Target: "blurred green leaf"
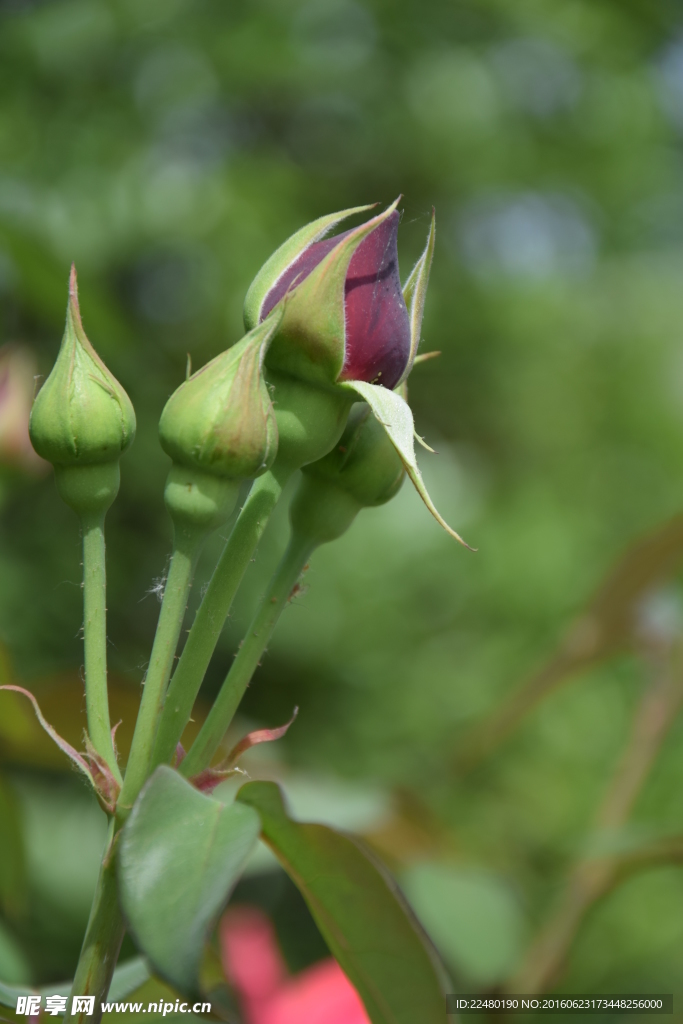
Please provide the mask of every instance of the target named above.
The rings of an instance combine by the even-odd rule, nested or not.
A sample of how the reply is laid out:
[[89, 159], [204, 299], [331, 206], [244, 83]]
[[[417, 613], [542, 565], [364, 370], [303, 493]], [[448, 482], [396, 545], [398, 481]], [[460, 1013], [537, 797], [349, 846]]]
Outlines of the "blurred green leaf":
[[151, 972], [144, 958], [138, 957], [122, 963], [119, 963], [114, 973], [107, 998], [111, 1001], [122, 1000], [150, 979]]
[[68, 933], [79, 942], [87, 921], [99, 871], [99, 864], [106, 838], [106, 817], [86, 787], [60, 775], [55, 778], [30, 776], [18, 777], [12, 781], [23, 821], [27, 883], [34, 914], [56, 946], [55, 935]]
[[514, 729], [526, 713], [568, 678], [600, 661], [629, 648], [635, 648], [658, 638], [649, 636], [645, 602], [658, 585], [673, 575], [683, 559], [683, 515], [679, 514], [633, 542], [609, 569], [603, 581], [580, 615], [569, 627], [550, 659], [521, 686], [517, 689], [463, 740], [456, 754], [455, 766], [468, 768], [485, 756]]
[[[123, 1000], [146, 983], [150, 978], [150, 971], [143, 958], [138, 957], [117, 965], [115, 970], [110, 987], [108, 999], [112, 1001]], [[39, 994], [43, 995], [66, 994], [70, 992], [72, 981], [68, 980], [39, 988], [18, 984], [6, 984], [0, 981], [0, 1004], [15, 1008], [17, 997], [23, 994]]]
[[26, 898], [26, 876], [23, 831], [19, 807], [14, 792], [0, 775], [0, 834], [2, 838], [0, 845], [0, 909], [5, 916], [11, 919], [19, 918], [25, 910]]
[[321, 825], [296, 823], [287, 816], [279, 787], [275, 783], [254, 782], [242, 787], [237, 800], [257, 809], [263, 823], [263, 836], [303, 895], [316, 922], [331, 951], [359, 993], [373, 1024], [436, 1024], [444, 1021], [445, 1007], [436, 968], [418, 927], [385, 873], [381, 872], [365, 850], [352, 838]]
[[176, 772], [161, 765], [143, 788], [119, 841], [118, 864], [122, 908], [136, 941], [159, 973], [183, 992], [197, 992], [199, 967], [208, 930], [224, 904], [258, 838], [261, 825], [256, 811], [241, 804], [227, 806], [197, 791]]
[[30, 967], [24, 951], [4, 923], [0, 919], [0, 978], [10, 985], [28, 983], [31, 974]]
[[19, 985], [6, 984], [0, 980], [0, 1005], [15, 1009], [18, 996], [25, 994], [29, 991], [33, 991]]
[[508, 886], [500, 879], [479, 869], [468, 869], [444, 864], [427, 862], [410, 867], [401, 878], [405, 891], [422, 923], [446, 960], [465, 977], [477, 984], [492, 985], [506, 978], [521, 953], [525, 929], [519, 906]]

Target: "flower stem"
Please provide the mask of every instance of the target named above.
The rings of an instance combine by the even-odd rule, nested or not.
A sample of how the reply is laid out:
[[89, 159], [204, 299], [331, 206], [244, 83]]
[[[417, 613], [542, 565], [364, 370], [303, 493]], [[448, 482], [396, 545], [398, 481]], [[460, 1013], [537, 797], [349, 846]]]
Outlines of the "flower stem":
[[111, 732], [107, 685], [106, 622], [106, 573], [104, 528], [105, 510], [81, 517], [83, 540], [84, 616], [84, 652], [86, 687], [86, 703], [89, 735], [94, 747], [107, 763], [117, 780], [121, 782], [121, 774], [116, 759]]
[[[88, 924], [73, 982], [67, 1009], [66, 1019], [77, 1024], [98, 1024], [102, 1015], [102, 1002], [106, 998], [116, 964], [125, 928], [118, 901], [116, 874], [112, 844], [114, 833], [114, 823], [112, 819]], [[83, 1012], [73, 1013], [73, 996], [95, 996], [94, 1013], [90, 1015]]]
[[126, 817], [149, 773], [153, 741], [182, 626], [195, 567], [206, 534], [203, 530], [184, 534], [176, 530], [176, 539], [168, 573], [158, 624], [144, 686], [123, 786], [118, 803], [119, 819]]
[[217, 565], [195, 618], [169, 687], [159, 725], [152, 760], [152, 767], [171, 761], [183, 731], [191, 715], [193, 705], [226, 620], [235, 595], [251, 559], [291, 472], [289, 468], [273, 467], [273, 469], [256, 479]]
[[216, 700], [193, 745], [179, 769], [187, 777], [191, 777], [208, 767], [226, 732], [264, 652], [277, 622], [298, 579], [317, 544], [309, 535], [295, 532], [274, 576], [265, 594]]

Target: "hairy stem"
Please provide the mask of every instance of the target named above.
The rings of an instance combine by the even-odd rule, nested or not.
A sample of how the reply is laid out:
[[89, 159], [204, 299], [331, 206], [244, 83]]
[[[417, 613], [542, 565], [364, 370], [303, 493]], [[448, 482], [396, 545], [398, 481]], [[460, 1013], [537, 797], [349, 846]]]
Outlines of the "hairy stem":
[[188, 597], [199, 553], [206, 533], [181, 534], [177, 532], [156, 633], [145, 683], [123, 786], [118, 803], [119, 818], [124, 818], [129, 811], [149, 773], [154, 739], [160, 713], [172, 667], [186, 609]]
[[[117, 961], [125, 928], [118, 901], [113, 844], [114, 824], [112, 820], [90, 916], [67, 1007], [66, 1019], [77, 1024], [98, 1024], [102, 1015], [101, 1004], [106, 998]], [[88, 1014], [84, 1011], [74, 1012], [73, 1000], [75, 996], [95, 996], [94, 1014]]]
[[104, 759], [120, 783], [121, 777], [114, 750], [110, 721], [107, 684], [106, 619], [106, 577], [104, 524], [105, 512], [99, 512], [91, 516], [83, 516], [81, 521], [83, 537], [84, 643], [84, 654], [86, 685], [86, 703], [89, 735], [95, 749]]
[[187, 777], [192, 777], [207, 767], [219, 747], [264, 652], [277, 622], [316, 544], [310, 537], [295, 533], [262, 599], [259, 607], [212, 708], [188, 754], [181, 764], [180, 770]]
[[291, 472], [275, 467], [255, 481], [214, 572], [196, 615], [169, 687], [160, 721], [152, 758], [152, 767], [171, 761], [183, 731], [191, 715], [192, 708], [241, 581]]

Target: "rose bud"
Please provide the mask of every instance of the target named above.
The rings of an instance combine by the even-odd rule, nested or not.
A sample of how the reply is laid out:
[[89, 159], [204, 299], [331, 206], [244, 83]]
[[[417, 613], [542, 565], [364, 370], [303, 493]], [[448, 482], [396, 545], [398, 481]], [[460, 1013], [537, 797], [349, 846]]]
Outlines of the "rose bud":
[[[254, 324], [287, 295], [287, 303], [281, 327], [271, 345], [266, 361], [268, 379], [274, 386], [281, 456], [288, 457], [297, 434], [285, 420], [292, 416], [306, 444], [300, 444], [290, 462], [300, 467], [323, 458], [337, 442], [350, 404], [344, 405], [340, 391], [364, 399], [383, 425], [417, 491], [434, 517], [457, 541], [464, 541], [440, 516], [426, 490], [415, 457], [413, 440], [415, 435], [412, 413], [405, 399], [405, 382], [416, 356], [435, 241], [434, 212], [425, 249], [402, 289], [398, 275], [397, 239], [398, 219], [395, 202], [383, 213], [359, 227], [327, 240], [321, 236], [358, 208], [319, 219], [293, 236], [270, 258], [251, 285], [245, 301], [245, 323]], [[328, 417], [323, 428], [321, 410], [313, 404], [324, 396]]]
[[266, 362], [268, 367], [323, 386], [356, 379], [394, 388], [405, 372], [410, 358], [410, 320], [402, 292], [398, 268], [397, 235], [400, 218], [395, 203], [383, 213], [360, 226], [328, 239], [320, 238], [325, 231], [358, 209], [346, 211], [318, 220], [292, 237], [272, 256], [252, 284], [245, 300], [245, 323], [249, 329], [264, 318], [291, 291], [282, 324], [270, 348]]
[[119, 482], [119, 459], [133, 441], [136, 424], [134, 410], [126, 392], [102, 361], [84, 332], [79, 307], [75, 266], [71, 268], [66, 326], [59, 353], [52, 371], [34, 401], [29, 426], [31, 442], [37, 454], [54, 465], [58, 487], [64, 500], [79, 513], [109, 507], [117, 494]]
[[278, 443], [277, 428], [270, 395], [262, 374], [264, 350], [283, 316], [280, 309], [238, 343], [209, 362], [180, 386], [168, 401], [162, 413], [159, 428], [161, 444], [174, 463], [166, 490], [167, 504], [180, 512], [179, 503], [192, 515], [192, 507], [201, 518], [201, 509], [212, 494], [216, 499], [225, 491], [226, 501], [231, 497], [229, 512], [233, 509], [240, 481], [260, 476], [270, 467], [276, 455]]
[[316, 546], [336, 539], [347, 530], [361, 509], [383, 505], [394, 497], [402, 485], [405, 475], [403, 464], [386, 432], [365, 403], [356, 403], [349, 414], [347, 425], [337, 445], [323, 459], [304, 467], [299, 487], [293, 498], [290, 514], [293, 531], [307, 536]]
[[0, 348], [0, 466], [35, 474], [39, 474], [48, 469], [50, 465], [37, 455], [30, 442], [28, 426], [35, 385], [36, 366], [33, 353], [24, 346], [9, 344]]

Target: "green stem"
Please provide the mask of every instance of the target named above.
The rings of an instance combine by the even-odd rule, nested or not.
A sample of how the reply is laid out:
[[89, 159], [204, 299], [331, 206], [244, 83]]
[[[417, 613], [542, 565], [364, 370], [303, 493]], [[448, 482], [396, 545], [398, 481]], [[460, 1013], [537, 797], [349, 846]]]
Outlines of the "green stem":
[[[90, 915], [67, 1007], [67, 1019], [78, 1024], [98, 1024], [102, 1015], [101, 1003], [106, 998], [116, 964], [125, 928], [118, 901], [116, 875], [112, 843], [114, 834], [114, 821], [112, 820]], [[73, 1013], [73, 996], [95, 996], [94, 1014], [90, 1015], [83, 1012]]]
[[191, 715], [193, 705], [226, 620], [235, 595], [273, 511], [292, 470], [277, 466], [256, 479], [218, 563], [197, 613], [169, 687], [158, 729], [152, 760], [152, 767], [171, 761], [183, 731]]
[[277, 622], [299, 577], [317, 544], [308, 534], [294, 532], [288, 547], [270, 584], [212, 708], [188, 754], [181, 764], [180, 771], [187, 777], [192, 777], [207, 767], [221, 743], [264, 652]]
[[106, 576], [104, 526], [105, 511], [81, 516], [83, 540], [84, 600], [84, 652], [86, 687], [86, 704], [89, 735], [95, 749], [103, 757], [120, 784], [121, 776], [114, 751], [109, 714], [107, 682], [106, 621]]
[[190, 588], [200, 550], [206, 535], [206, 531], [186, 532], [176, 531], [176, 539], [172, 556], [156, 633], [144, 686], [123, 786], [118, 803], [119, 818], [126, 817], [149, 773], [153, 742], [166, 689], [171, 672], [184, 617]]

